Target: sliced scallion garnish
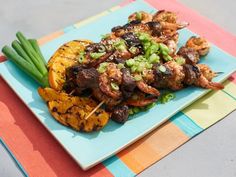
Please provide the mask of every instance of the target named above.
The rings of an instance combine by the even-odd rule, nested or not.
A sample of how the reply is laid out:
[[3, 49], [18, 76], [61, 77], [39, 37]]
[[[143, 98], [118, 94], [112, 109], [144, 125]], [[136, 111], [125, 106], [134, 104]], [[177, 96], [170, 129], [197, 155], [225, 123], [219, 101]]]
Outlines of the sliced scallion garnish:
[[96, 53], [90, 53], [91, 58], [96, 59], [97, 59], [106, 54], [105, 52], [100, 53], [94, 52]]
[[111, 86], [113, 90], [119, 90], [119, 87], [116, 83], [112, 82], [111, 81]]

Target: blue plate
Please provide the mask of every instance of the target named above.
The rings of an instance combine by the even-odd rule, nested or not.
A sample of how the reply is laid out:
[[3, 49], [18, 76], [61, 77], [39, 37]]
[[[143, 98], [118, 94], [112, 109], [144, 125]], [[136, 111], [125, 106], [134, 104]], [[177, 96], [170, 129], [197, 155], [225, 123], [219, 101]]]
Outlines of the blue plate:
[[[0, 64], [0, 71], [2, 76], [11, 87], [35, 115], [39, 120], [58, 141], [80, 166], [85, 170], [93, 166], [121, 150], [151, 131], [167, 120], [172, 116], [208, 92], [208, 90], [190, 87], [177, 92], [174, 100], [166, 104], [159, 104], [147, 112], [140, 113], [132, 118], [122, 126], [111, 121], [110, 121], [104, 129], [98, 132], [90, 133], [78, 133], [60, 124], [53, 119], [49, 113], [46, 105], [39, 96], [37, 92], [38, 85], [22, 72], [11, 62], [9, 61]], [[44, 56], [48, 59], [62, 44], [71, 40], [78, 39], [90, 39], [94, 41], [99, 41], [101, 34], [109, 33], [111, 28], [120, 24], [126, 24], [128, 15], [136, 11], [143, 10], [149, 12], [155, 10], [154, 8], [142, 1], [137, 1], [133, 3], [98, 19], [92, 23], [88, 24], [77, 29], [72, 30], [52, 41], [46, 44], [41, 48]], [[202, 59], [202, 62], [207, 64], [215, 71], [220, 71], [224, 73], [216, 77], [214, 81], [220, 82], [224, 80], [236, 70], [236, 59], [215, 46], [213, 44], [210, 52], [206, 57]], [[186, 29], [180, 32], [180, 39], [179, 46], [183, 45], [189, 37], [195, 34]]]

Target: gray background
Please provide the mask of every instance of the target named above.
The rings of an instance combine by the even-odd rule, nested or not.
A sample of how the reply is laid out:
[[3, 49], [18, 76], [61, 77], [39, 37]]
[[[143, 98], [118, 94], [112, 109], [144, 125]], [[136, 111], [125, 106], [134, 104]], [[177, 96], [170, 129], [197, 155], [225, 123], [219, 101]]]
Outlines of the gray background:
[[[166, 157], [143, 172], [138, 176], [143, 177], [199, 177], [236, 177], [236, 110], [223, 120], [209, 129], [205, 131]], [[1, 24], [0, 31], [0, 49], [5, 44], [9, 43], [15, 38], [15, 34], [17, 30], [23, 31], [26, 35], [38, 38], [79, 21], [83, 19], [96, 14], [120, 3], [121, 0], [61, 0], [40, 0], [36, 1], [28, 0], [0, 0], [0, 20]], [[219, 1], [213, 0], [200, 0], [196, 1], [190, 0], [179, 0], [179, 1], [215, 22], [229, 32], [236, 34], [236, 25], [235, 21], [236, 11], [236, 0], [230, 0]], [[19, 176], [14, 164], [10, 162], [2, 147], [0, 150], [0, 176], [3, 177]]]

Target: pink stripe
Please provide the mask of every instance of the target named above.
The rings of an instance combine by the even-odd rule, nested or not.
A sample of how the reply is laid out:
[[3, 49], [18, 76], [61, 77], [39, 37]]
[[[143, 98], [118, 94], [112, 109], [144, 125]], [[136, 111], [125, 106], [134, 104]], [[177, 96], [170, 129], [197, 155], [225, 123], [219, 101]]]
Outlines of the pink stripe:
[[236, 72], [232, 75], [231, 76], [229, 79], [231, 81], [236, 84]]
[[119, 4], [121, 7], [125, 6], [131, 3], [132, 2], [136, 1], [134, 0], [125, 0]]
[[0, 55], [0, 63], [6, 61], [7, 60], [5, 56], [1, 55], [3, 56]]

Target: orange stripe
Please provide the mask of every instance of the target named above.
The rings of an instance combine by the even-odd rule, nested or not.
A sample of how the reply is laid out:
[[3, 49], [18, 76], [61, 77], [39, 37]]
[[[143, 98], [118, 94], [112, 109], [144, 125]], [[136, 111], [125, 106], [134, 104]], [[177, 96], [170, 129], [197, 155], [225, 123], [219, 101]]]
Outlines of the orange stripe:
[[167, 122], [153, 132], [149, 134], [131, 146], [130, 146], [118, 154], [118, 156], [133, 172], [137, 174], [144, 170], [144, 169], [162, 158], [181, 145], [189, 139], [181, 130], [172, 123], [168, 122]]
[[39, 45], [42, 45], [60, 36], [64, 34], [64, 32], [62, 31], [57, 31], [53, 33], [43, 37], [39, 39], [38, 40]]

